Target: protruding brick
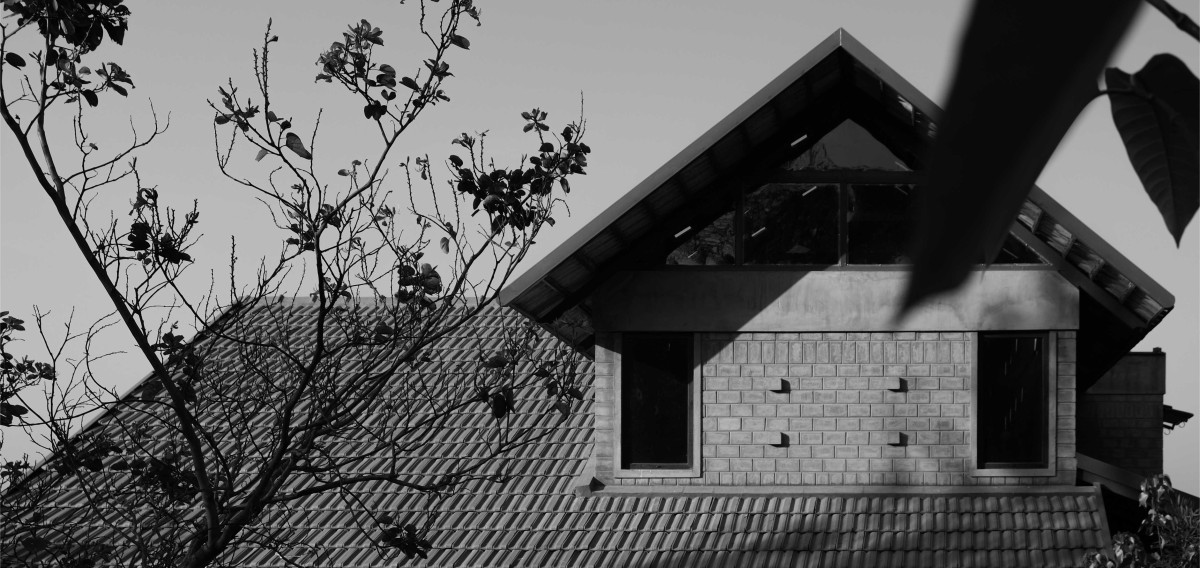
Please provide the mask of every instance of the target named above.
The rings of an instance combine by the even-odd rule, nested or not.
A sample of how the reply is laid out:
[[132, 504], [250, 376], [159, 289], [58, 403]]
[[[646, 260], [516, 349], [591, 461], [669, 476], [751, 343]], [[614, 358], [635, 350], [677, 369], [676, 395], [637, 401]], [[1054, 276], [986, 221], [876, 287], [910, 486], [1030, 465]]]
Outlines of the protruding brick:
[[773, 445], [757, 446], [763, 449], [763, 457], [770, 458], [784, 458], [788, 457], [788, 451], [791, 446], [790, 444], [788, 445]]

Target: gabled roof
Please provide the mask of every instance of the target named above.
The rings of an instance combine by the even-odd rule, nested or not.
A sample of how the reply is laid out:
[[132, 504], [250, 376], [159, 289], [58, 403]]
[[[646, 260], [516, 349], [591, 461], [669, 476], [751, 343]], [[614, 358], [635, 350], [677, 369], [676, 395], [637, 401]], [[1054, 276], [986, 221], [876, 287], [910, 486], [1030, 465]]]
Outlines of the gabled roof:
[[[753, 186], [758, 173], [804, 151], [848, 117], [864, 127], [897, 156], [917, 170], [936, 133], [941, 109], [844, 30], [839, 29], [504, 289], [500, 300], [537, 321], [548, 322], [578, 307], [592, 289], [617, 270], [634, 267], [637, 252], [684, 227], [725, 192]], [[1032, 248], [1082, 291], [1081, 336], [1081, 381], [1094, 380], [1153, 327], [1175, 305], [1172, 295], [1035, 185], [1011, 234]], [[919, 179], [919, 175], [876, 172], [879, 181]]]
[[[264, 512], [254, 538], [281, 532], [303, 544], [292, 547], [261, 545], [248, 538], [221, 558], [228, 565], [255, 568], [294, 566], [354, 567], [396, 565], [373, 541], [380, 535], [369, 512], [388, 512], [405, 521], [431, 509], [429, 538], [434, 546], [428, 561], [410, 563], [419, 566], [847, 566], [1072, 566], [1084, 552], [1104, 547], [1110, 539], [1101, 498], [1097, 487], [961, 487], [805, 488], [775, 486], [730, 488], [642, 487], [581, 491], [593, 445], [592, 363], [583, 368], [584, 403], [545, 437], [498, 462], [512, 478], [504, 483], [475, 482], [431, 501], [423, 494], [378, 485], [316, 495]], [[526, 321], [512, 310], [489, 307], [452, 335], [433, 344], [418, 372], [400, 374], [391, 384], [437, 378], [445, 393], [471, 385], [470, 372], [447, 372], [502, 344], [503, 328]], [[471, 455], [477, 442], [497, 426], [489, 410], [482, 403], [455, 412], [408, 457], [393, 465], [397, 471], [415, 476], [432, 475]], [[42, 522], [57, 531], [76, 530], [97, 540], [120, 545], [139, 519], [137, 511], [117, 511], [108, 521], [76, 523], [87, 518], [77, 478], [61, 479], [58, 499]], [[255, 307], [246, 316], [266, 333], [303, 333], [313, 324], [310, 305]], [[363, 422], [393, 422], [405, 418], [391, 407], [397, 392], [380, 392], [372, 415], [359, 417]], [[544, 390], [518, 392], [517, 420], [528, 420], [542, 410]], [[339, 439], [324, 448], [334, 456], [358, 456], [364, 447], [363, 440]], [[106, 415], [91, 427], [120, 437], [120, 427]], [[383, 457], [363, 460], [362, 469], [378, 472], [390, 466]], [[562, 344], [544, 336], [536, 341], [539, 350], [554, 349]], [[0, 557], [14, 554], [14, 543], [0, 540]], [[136, 403], [122, 412], [144, 411]], [[217, 340], [217, 351], [232, 347]]]

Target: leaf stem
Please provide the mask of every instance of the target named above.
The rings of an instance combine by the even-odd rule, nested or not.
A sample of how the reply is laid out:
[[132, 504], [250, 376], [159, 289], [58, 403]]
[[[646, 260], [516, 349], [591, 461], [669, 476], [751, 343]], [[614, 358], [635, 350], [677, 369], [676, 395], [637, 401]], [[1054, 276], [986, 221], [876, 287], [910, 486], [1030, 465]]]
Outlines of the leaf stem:
[[1200, 41], [1200, 26], [1187, 15], [1181, 12], [1170, 4], [1165, 0], [1146, 0], [1146, 2], [1158, 10], [1176, 25], [1179, 29], [1198, 41]]

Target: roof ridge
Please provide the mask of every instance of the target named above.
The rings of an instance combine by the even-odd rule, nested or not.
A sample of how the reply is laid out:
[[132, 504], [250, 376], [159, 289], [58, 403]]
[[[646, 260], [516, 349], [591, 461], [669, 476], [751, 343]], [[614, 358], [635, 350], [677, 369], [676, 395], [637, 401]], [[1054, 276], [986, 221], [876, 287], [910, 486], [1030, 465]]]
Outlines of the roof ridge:
[[[294, 306], [305, 307], [318, 305], [318, 300], [309, 295], [282, 295], [265, 296], [258, 301], [269, 303], [285, 303], [289, 302]], [[351, 303], [376, 305], [393, 301], [390, 297], [372, 296], [354, 296], [350, 298]], [[467, 296], [461, 299], [461, 307], [470, 308], [479, 307], [480, 299], [476, 296]], [[490, 305], [498, 302], [495, 297], [482, 305]], [[255, 302], [252, 306], [259, 302]]]

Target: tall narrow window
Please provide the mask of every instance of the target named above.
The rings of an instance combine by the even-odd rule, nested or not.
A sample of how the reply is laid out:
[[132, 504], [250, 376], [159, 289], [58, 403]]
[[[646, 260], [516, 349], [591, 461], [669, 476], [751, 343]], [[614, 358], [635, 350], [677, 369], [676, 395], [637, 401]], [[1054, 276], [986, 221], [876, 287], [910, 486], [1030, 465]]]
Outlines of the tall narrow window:
[[1019, 334], [980, 334], [979, 341], [977, 409], [977, 468], [982, 469], [1021, 469], [1046, 468], [1049, 464], [1049, 438], [1050, 418], [1048, 350], [1046, 334], [1023, 333]]
[[696, 458], [693, 454], [693, 399], [693, 340], [691, 334], [651, 334], [631, 333], [623, 335], [621, 351], [620, 465], [622, 469], [690, 469]]

